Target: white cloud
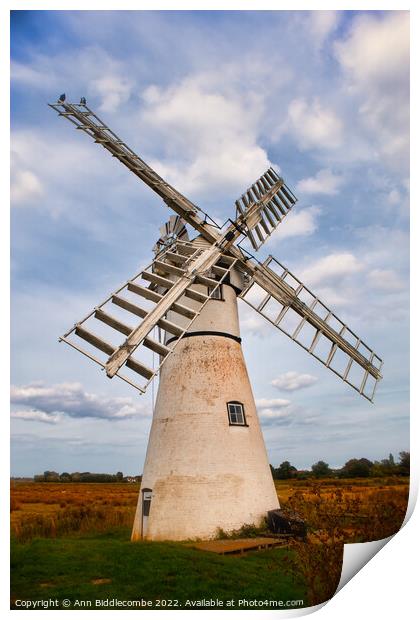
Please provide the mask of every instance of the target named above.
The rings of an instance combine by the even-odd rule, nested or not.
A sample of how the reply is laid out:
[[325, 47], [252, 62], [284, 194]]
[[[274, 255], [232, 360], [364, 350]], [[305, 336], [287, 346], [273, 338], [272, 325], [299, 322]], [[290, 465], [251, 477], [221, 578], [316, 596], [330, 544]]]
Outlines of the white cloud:
[[149, 415], [145, 405], [136, 404], [131, 397], [116, 397], [110, 398], [86, 392], [80, 383], [65, 383], [46, 386], [42, 381], [22, 386], [11, 386], [11, 404], [23, 405], [32, 408], [25, 416], [19, 411], [17, 417], [12, 411], [12, 416], [27, 420], [34, 419], [41, 421], [47, 421], [61, 414], [74, 418], [97, 418], [111, 420], [116, 420]]
[[342, 122], [333, 109], [321, 103], [320, 99], [314, 98], [311, 102], [304, 98], [296, 98], [289, 103], [287, 125], [288, 129], [296, 138], [300, 147], [305, 150], [310, 149], [336, 149], [342, 144]]
[[30, 63], [24, 64], [15, 60], [11, 64], [11, 79], [14, 85], [41, 91], [44, 95], [46, 91], [51, 93], [51, 100], [63, 92], [63, 84], [68, 84], [67, 88], [83, 88], [82, 92], [78, 92], [76, 97], [66, 90], [67, 100], [73, 101], [82, 95], [93, 98], [100, 103], [96, 104], [100, 110], [111, 113], [115, 111], [130, 98], [135, 84], [133, 77], [134, 71], [127, 69], [127, 64], [117, 60], [101, 47], [94, 45], [90, 45], [77, 48], [74, 52], [70, 61], [67, 53], [50, 55], [40, 54], [32, 55]]
[[[62, 120], [52, 116], [50, 130], [42, 130], [35, 127], [28, 129], [17, 129], [11, 132], [11, 203], [13, 207], [37, 209], [54, 218], [65, 216], [78, 226], [88, 229], [90, 235], [95, 230], [94, 223], [99, 221], [96, 214], [103, 210], [111, 199], [112, 192], [115, 196], [124, 194], [128, 172], [120, 171], [113, 160], [99, 149], [92, 151], [97, 145], [90, 144], [88, 138], [82, 139], [81, 132], [72, 132], [71, 126], [62, 126], [65, 137], [64, 143], [60, 132]], [[88, 202], [90, 218], [85, 217]], [[103, 182], [108, 177], [108, 186]], [[94, 190], [94, 199], [90, 198]]]
[[269, 323], [264, 319], [252, 308], [244, 302], [239, 304], [238, 303], [238, 308], [240, 319], [241, 332], [251, 334], [255, 336], [261, 337], [267, 333], [270, 327]]
[[387, 201], [390, 205], [394, 206], [402, 203], [403, 201], [402, 197], [399, 191], [395, 189], [393, 189], [388, 193], [387, 197]]
[[360, 294], [360, 290], [355, 291], [354, 287], [350, 284], [345, 285], [337, 279], [334, 286], [322, 286], [316, 288], [316, 293], [320, 300], [329, 308], [334, 309], [347, 306], [352, 303], [355, 303]]
[[384, 291], [397, 291], [402, 290], [405, 286], [402, 279], [394, 270], [388, 269], [373, 269], [368, 275], [368, 279], [370, 286], [376, 289]]
[[396, 169], [406, 169], [408, 165], [409, 121], [409, 12], [389, 11], [379, 15], [360, 15], [354, 21], [346, 39], [336, 42], [335, 49], [336, 56], [341, 65], [347, 82], [349, 94], [353, 97], [358, 97], [360, 102], [358, 111], [361, 121], [374, 140], [381, 157], [385, 158], [389, 166]]
[[290, 419], [291, 413], [289, 410], [280, 410], [276, 409], [264, 408], [265, 409], [258, 410], [258, 414], [260, 419], [261, 419], [263, 424], [267, 424], [268, 422], [277, 421], [287, 421]]
[[339, 175], [335, 175], [329, 168], [318, 171], [314, 177], [310, 177], [300, 180], [297, 185], [297, 191], [302, 193], [313, 194], [319, 194], [334, 195], [338, 193], [338, 188], [343, 184], [343, 177]]
[[348, 252], [346, 253], [334, 253], [320, 259], [304, 270], [300, 274], [300, 278], [305, 285], [309, 286], [313, 286], [325, 283], [330, 283], [336, 280], [361, 271], [364, 267], [357, 258], [352, 254]]
[[155, 139], [160, 132], [165, 136], [165, 156], [149, 163], [161, 174], [184, 192], [199, 192], [211, 187], [214, 191], [221, 187], [234, 189], [247, 187], [249, 183], [270, 166], [266, 151], [257, 144], [258, 131], [263, 110], [261, 97], [250, 93], [243, 96], [230, 92], [223, 92], [223, 87], [216, 84], [213, 76], [207, 81], [202, 75], [190, 76], [179, 83], [164, 89], [153, 84], [142, 93], [145, 106], [142, 115], [143, 123], [154, 130]]
[[17, 411], [11, 411], [11, 418], [32, 421], [36, 421], [51, 424], [57, 424], [62, 416], [59, 414], [48, 413], [44, 411], [34, 410], [21, 410]]
[[52, 72], [49, 72], [39, 66], [37, 62], [34, 67], [28, 64], [23, 64], [16, 60], [12, 61], [10, 66], [11, 70], [11, 78], [12, 82], [19, 83], [31, 87], [31, 89], [35, 89], [39, 88], [44, 89], [53, 87], [55, 77]]
[[263, 425], [270, 425], [274, 423], [283, 424], [290, 424], [291, 418], [293, 412], [293, 408], [290, 401], [285, 399], [267, 399], [264, 398], [255, 400], [258, 412], [258, 415]]
[[406, 320], [409, 307], [408, 297], [409, 287], [407, 278], [408, 270], [406, 249], [408, 245], [407, 233], [379, 226], [358, 228], [354, 232], [354, 251], [336, 251], [316, 260], [310, 253], [297, 264], [292, 266], [292, 270], [303, 283], [316, 294], [321, 301], [334, 311], [339, 309], [349, 313], [342, 318], [351, 325], [358, 321], [377, 328], [379, 323], [383, 326], [388, 322]]
[[394, 82], [396, 78], [403, 82], [407, 74], [409, 58], [409, 12], [390, 11], [381, 16], [371, 15], [361, 15], [355, 19], [348, 37], [343, 41], [337, 41], [335, 47], [337, 56], [344, 69], [349, 73], [358, 89], [364, 86], [369, 88], [374, 84]]
[[308, 387], [314, 384], [318, 381], [317, 377], [309, 374], [302, 374], [295, 371], [290, 371], [280, 375], [275, 379], [271, 381], [271, 385], [272, 385], [280, 390], [290, 391], [294, 391]]
[[408, 302], [407, 259], [406, 250], [408, 242], [407, 234], [398, 230], [392, 231], [388, 228], [376, 227], [363, 227], [355, 230], [355, 245], [353, 251], [337, 251], [317, 259], [309, 255], [292, 269], [299, 279], [315, 293], [321, 301], [334, 311], [340, 309], [346, 313], [342, 318], [350, 325], [363, 322], [368, 325], [384, 325], [388, 322], [401, 321], [406, 319], [409, 306]]
[[106, 75], [92, 81], [91, 88], [94, 95], [101, 97], [102, 101], [99, 109], [105, 112], [114, 112], [123, 104], [127, 102], [131, 94], [133, 87], [133, 82], [128, 78], [116, 75]]
[[[68, 170], [71, 169], [74, 176], [79, 172], [81, 168], [86, 167], [89, 161], [89, 155], [82, 145], [74, 147], [70, 141], [63, 149], [56, 136], [52, 137], [33, 130], [14, 130], [11, 135], [11, 200], [13, 206], [35, 206], [44, 210], [48, 209], [57, 214], [61, 206], [55, 202], [40, 199], [45, 193], [45, 189], [53, 185], [53, 175], [58, 177], [58, 184], [67, 187], [68, 179]], [[70, 181], [74, 186], [74, 179]]]
[[281, 239], [299, 236], [308, 236], [314, 233], [318, 229], [317, 218], [321, 211], [318, 207], [313, 206], [299, 211], [293, 211], [287, 215], [287, 218], [278, 227], [271, 237], [268, 240], [266, 245], [271, 244]]
[[10, 188], [11, 194], [11, 201], [16, 205], [24, 205], [33, 200], [35, 200], [44, 194], [44, 188], [40, 180], [36, 174], [30, 170], [26, 169], [19, 169], [13, 168], [11, 175], [11, 184]]
[[290, 401], [286, 399], [278, 399], [280, 398], [270, 399], [262, 398], [260, 399], [256, 399], [256, 404], [257, 408], [268, 409], [266, 408], [275, 409], [283, 408], [290, 405]]
[[329, 35], [331, 35], [337, 26], [340, 18], [340, 12], [328, 10], [314, 10], [309, 12], [309, 27], [313, 40], [318, 47], [321, 47]]

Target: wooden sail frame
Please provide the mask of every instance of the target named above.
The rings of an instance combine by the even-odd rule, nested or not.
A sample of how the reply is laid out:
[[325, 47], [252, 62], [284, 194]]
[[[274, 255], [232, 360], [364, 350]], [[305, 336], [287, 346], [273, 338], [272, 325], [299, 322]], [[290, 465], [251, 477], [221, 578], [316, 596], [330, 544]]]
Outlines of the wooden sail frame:
[[[101, 303], [63, 335], [60, 339], [101, 366], [110, 377], [117, 376], [143, 393], [175, 348], [179, 341], [190, 327], [217, 290], [223, 284], [237, 260], [222, 254], [212, 246], [208, 249], [195, 246], [191, 243], [176, 240], [169, 248], [160, 253], [152, 263], [114, 291]], [[135, 353], [146, 348], [159, 355], [159, 364], [155, 367], [150, 367], [137, 357]], [[125, 336], [119, 344], [113, 344], [97, 333], [99, 323], [113, 330], [113, 335], [118, 334]], [[113, 306], [142, 320], [135, 325], [131, 325], [118, 317], [110, 310]], [[172, 336], [170, 346], [153, 338], [151, 334], [156, 326]], [[145, 308], [131, 299], [126, 293], [131, 293], [140, 298], [148, 301], [151, 307]], [[167, 318], [168, 313], [182, 316], [188, 320], [181, 325]], [[135, 382], [123, 372], [128, 368], [143, 379], [142, 383]], [[94, 352], [81, 345], [81, 341], [90, 345]], [[212, 269], [217, 274], [217, 278], [207, 272]], [[93, 331], [89, 324], [93, 322], [96, 326]], [[98, 356], [98, 351], [105, 355], [102, 359]], [[184, 298], [193, 302], [185, 303]], [[113, 362], [117, 357], [118, 363]]]

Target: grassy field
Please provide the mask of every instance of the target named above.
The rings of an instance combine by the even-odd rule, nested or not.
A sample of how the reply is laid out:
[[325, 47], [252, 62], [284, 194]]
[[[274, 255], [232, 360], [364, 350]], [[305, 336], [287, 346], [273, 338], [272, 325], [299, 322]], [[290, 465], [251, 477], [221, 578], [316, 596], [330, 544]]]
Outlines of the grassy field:
[[189, 609], [188, 600], [219, 599], [223, 608], [242, 609], [239, 599], [256, 600], [260, 609], [270, 609], [268, 601], [302, 601], [295, 606], [316, 604], [332, 596], [340, 578], [343, 543], [375, 540], [397, 532], [404, 518], [408, 495], [408, 480], [401, 478], [373, 480], [275, 481], [282, 507], [298, 512], [309, 524], [308, 542], [291, 541], [288, 548], [247, 554], [243, 557], [223, 557], [191, 548], [185, 544], [143, 542], [132, 544], [129, 540], [138, 494], [138, 484], [46, 483], [12, 483], [11, 495], [12, 565], [12, 606], [19, 600], [70, 599], [72, 608], [76, 599], [86, 601], [87, 608], [95, 609], [95, 600], [114, 599], [133, 601], [150, 601], [153, 609], [164, 605]]
[[14, 543], [12, 549], [12, 608], [17, 599], [68, 599], [73, 602], [77, 599], [91, 602], [93, 610], [97, 599], [150, 600], [154, 609], [165, 606], [189, 608], [187, 601], [200, 601], [204, 599], [218, 599], [224, 602], [224, 609], [229, 599], [234, 601], [232, 608], [239, 608], [239, 598], [277, 601], [300, 600], [300, 607], [305, 604], [305, 587], [303, 581], [285, 572], [282, 566], [286, 552], [282, 549], [250, 554], [243, 558], [223, 556], [201, 551], [177, 543], [129, 543], [129, 530], [123, 529], [109, 533], [52, 539], [36, 539], [30, 543], [20, 544]]

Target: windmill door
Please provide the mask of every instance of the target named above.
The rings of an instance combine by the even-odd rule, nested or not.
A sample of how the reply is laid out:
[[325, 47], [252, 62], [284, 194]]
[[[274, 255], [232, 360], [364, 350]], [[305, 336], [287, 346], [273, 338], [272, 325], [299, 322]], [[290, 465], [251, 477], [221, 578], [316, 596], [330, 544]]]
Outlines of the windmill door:
[[147, 534], [148, 520], [150, 511], [150, 507], [152, 498], [152, 490], [145, 487], [142, 491], [142, 537], [145, 538]]

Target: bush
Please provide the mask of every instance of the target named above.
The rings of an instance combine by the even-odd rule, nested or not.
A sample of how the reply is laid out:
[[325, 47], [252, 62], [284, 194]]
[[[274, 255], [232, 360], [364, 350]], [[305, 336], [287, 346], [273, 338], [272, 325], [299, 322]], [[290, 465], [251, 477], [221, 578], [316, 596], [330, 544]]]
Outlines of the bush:
[[252, 524], [245, 524], [241, 526], [241, 528], [227, 532], [220, 528], [219, 527], [215, 539], [226, 539], [249, 538], [253, 538], [262, 536], [266, 536], [270, 533], [268, 527], [267, 520], [264, 518], [259, 526]]

